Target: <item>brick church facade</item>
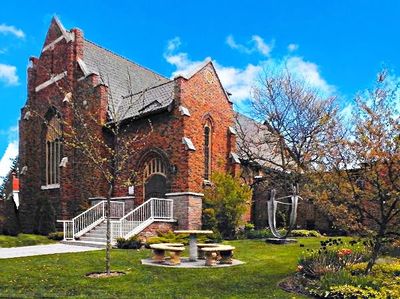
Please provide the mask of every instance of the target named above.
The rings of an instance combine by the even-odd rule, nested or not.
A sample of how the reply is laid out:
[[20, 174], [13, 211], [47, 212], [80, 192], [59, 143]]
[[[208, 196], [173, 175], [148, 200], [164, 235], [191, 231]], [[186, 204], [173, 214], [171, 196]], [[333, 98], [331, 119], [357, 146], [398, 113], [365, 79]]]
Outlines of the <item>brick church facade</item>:
[[77, 150], [63, 145], [69, 138], [65, 123], [73, 127], [76, 120], [69, 104], [73, 100], [78, 105], [82, 105], [97, 118], [87, 130], [107, 143], [107, 132], [102, 125], [112, 121], [110, 108], [124, 115], [124, 139], [139, 139], [133, 146], [128, 172], [134, 172], [136, 177], [132, 185], [128, 186], [117, 179], [112, 197], [116, 198], [132, 208], [152, 197], [172, 198], [175, 203], [175, 212], [180, 228], [201, 228], [201, 205], [203, 192], [209, 183], [211, 173], [216, 171], [227, 172], [237, 176], [240, 167], [236, 147], [236, 137], [234, 129], [234, 112], [229, 96], [221, 84], [212, 62], [207, 62], [188, 76], [179, 76], [169, 79], [128, 60], [85, 39], [82, 31], [78, 29], [66, 30], [57, 18], [53, 18], [39, 57], [31, 57], [28, 72], [28, 96], [26, 104], [22, 109], [19, 127], [20, 137], [19, 153], [20, 177], [20, 219], [22, 229], [26, 232], [34, 231], [37, 220], [35, 214], [44, 198], [52, 203], [58, 219], [69, 219], [107, 194], [107, 184], [97, 170], [80, 156]]

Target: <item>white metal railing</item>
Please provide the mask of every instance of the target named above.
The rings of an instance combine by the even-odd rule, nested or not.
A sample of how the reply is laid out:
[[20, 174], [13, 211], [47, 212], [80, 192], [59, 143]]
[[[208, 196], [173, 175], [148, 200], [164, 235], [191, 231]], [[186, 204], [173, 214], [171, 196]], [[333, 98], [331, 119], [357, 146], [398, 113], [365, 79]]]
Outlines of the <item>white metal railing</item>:
[[154, 221], [157, 220], [173, 220], [173, 200], [169, 199], [151, 198], [127, 214], [118, 221], [113, 221], [111, 227], [111, 237], [113, 241], [119, 237], [127, 238], [134, 235], [138, 233]]
[[[102, 222], [106, 219], [106, 213], [107, 201], [103, 200], [82, 213], [75, 217], [71, 220], [61, 220], [57, 221], [63, 223], [64, 240], [73, 239], [84, 234], [89, 231]], [[110, 204], [110, 218], [116, 218], [120, 219], [125, 213], [125, 202], [111, 201]]]

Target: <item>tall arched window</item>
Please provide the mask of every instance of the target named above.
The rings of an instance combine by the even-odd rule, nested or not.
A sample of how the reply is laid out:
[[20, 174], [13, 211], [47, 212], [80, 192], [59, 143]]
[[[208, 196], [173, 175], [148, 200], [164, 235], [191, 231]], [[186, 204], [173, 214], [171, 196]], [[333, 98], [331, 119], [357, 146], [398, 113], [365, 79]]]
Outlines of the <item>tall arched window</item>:
[[55, 114], [48, 123], [46, 137], [46, 185], [56, 185], [60, 183], [60, 170], [59, 165], [61, 161], [61, 149], [62, 145], [61, 140], [61, 124], [59, 116]]
[[209, 180], [211, 175], [211, 142], [212, 130], [210, 122], [206, 122], [205, 126], [204, 127], [204, 178], [205, 180]]

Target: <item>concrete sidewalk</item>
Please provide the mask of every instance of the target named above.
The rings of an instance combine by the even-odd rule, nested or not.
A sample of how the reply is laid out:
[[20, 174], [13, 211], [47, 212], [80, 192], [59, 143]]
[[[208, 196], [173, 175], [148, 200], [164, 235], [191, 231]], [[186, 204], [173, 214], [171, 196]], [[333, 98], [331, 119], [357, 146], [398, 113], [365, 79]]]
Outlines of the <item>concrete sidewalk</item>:
[[62, 244], [50, 244], [48, 245], [41, 245], [18, 247], [4, 248], [0, 248], [0, 259], [4, 259], [22, 257], [53, 254], [65, 253], [84, 252], [88, 251], [101, 250], [101, 248], [88, 247], [84, 246], [78, 246]]

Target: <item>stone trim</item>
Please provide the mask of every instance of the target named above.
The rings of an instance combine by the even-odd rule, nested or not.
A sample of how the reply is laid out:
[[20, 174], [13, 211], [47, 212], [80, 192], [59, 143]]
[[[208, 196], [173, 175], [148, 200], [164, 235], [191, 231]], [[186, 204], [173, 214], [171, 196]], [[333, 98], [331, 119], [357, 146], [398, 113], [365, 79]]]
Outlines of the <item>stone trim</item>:
[[233, 163], [237, 164], [241, 164], [239, 156], [235, 153], [233, 152], [230, 153], [230, 158], [231, 158]]
[[48, 50], [48, 49], [52, 49], [54, 46], [56, 44], [65, 38], [65, 37], [66, 36], [62, 35], [55, 40], [46, 46], [42, 49], [42, 53]]
[[202, 197], [205, 195], [202, 193], [197, 193], [188, 191], [186, 192], [179, 192], [167, 193], [164, 195], [168, 197], [179, 196], [197, 196]]
[[111, 200], [124, 200], [135, 199], [135, 196], [123, 196], [119, 197], [112, 197]]
[[60, 188], [60, 184], [51, 184], [49, 185], [43, 185], [41, 186], [41, 190], [47, 190], [54, 189], [58, 189]]
[[236, 129], [230, 126], [228, 129], [230, 134], [233, 135], [237, 135]]
[[191, 116], [189, 109], [183, 106], [179, 106], [179, 110], [181, 113], [181, 115], [186, 116]]
[[92, 74], [96, 75], [100, 75], [96, 72], [90, 71], [87, 66], [85, 62], [82, 59], [78, 58], [77, 61], [78, 64], [84, 74], [85, 75], [77, 80], [81, 80]]
[[67, 76], [67, 71], [64, 72], [57, 75], [56, 76], [52, 75], [52, 78], [39, 85], [35, 88], [36, 93], [37, 92], [60, 80], [66, 76]]
[[195, 151], [196, 149], [193, 143], [190, 138], [184, 137], [182, 138], [182, 142], [185, 146], [187, 150], [190, 150]]

